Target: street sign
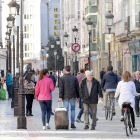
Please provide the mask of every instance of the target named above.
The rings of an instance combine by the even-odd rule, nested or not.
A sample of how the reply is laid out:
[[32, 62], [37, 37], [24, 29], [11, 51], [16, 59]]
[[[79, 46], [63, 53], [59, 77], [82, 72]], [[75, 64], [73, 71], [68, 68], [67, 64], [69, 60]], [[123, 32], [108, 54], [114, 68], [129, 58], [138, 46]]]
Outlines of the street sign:
[[98, 55], [92, 55], [92, 61], [98, 61], [97, 56]]
[[73, 53], [74, 52], [76, 52], [80, 51], [80, 45], [78, 43], [74, 43], [71, 48], [72, 48]]
[[67, 56], [67, 61], [70, 61], [71, 60], [71, 56]]

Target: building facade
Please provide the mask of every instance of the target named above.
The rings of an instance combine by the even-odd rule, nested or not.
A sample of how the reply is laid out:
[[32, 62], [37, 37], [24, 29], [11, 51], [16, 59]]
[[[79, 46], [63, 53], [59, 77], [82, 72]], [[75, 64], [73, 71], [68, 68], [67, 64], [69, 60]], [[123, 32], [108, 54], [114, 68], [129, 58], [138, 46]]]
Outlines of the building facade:
[[0, 44], [2, 44], [2, 0], [0, 0]]

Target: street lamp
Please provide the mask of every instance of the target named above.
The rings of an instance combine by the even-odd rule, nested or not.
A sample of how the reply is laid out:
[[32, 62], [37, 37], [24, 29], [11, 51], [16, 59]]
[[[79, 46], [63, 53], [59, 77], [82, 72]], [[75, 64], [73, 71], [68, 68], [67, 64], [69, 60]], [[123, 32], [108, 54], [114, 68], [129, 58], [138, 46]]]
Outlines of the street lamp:
[[88, 32], [89, 36], [89, 71], [90, 69], [90, 38], [91, 32], [93, 25], [93, 23], [90, 19], [89, 17], [89, 19], [86, 23], [88, 28], [89, 34]]
[[53, 49], [55, 45], [52, 41], [51, 44], [51, 48]]
[[57, 50], [54, 50], [55, 62], [55, 72], [56, 70], [56, 60]]
[[[110, 12], [112, 11], [107, 11], [109, 12], [105, 15], [106, 19], [106, 24], [108, 27], [109, 35], [111, 31], [111, 26], [113, 25], [113, 21], [114, 15]], [[109, 44], [109, 65], [111, 65], [110, 56], [110, 41]]]
[[13, 0], [11, 0], [8, 5], [9, 7], [9, 11], [11, 15], [15, 16], [16, 14], [16, 9], [17, 3]]
[[42, 54], [43, 64], [43, 70], [44, 68], [44, 59], [43, 55], [44, 51], [44, 47], [42, 45], [41, 47]]
[[[75, 44], [76, 42], [77, 37], [76, 39], [78, 32], [78, 27], [77, 29], [75, 25], [74, 28], [72, 30], [74, 34], [75, 38], [74, 37], [75, 40]], [[75, 65], [76, 77], [77, 75], [77, 63], [76, 65], [77, 61], [76, 52], [75, 53]]]
[[48, 52], [49, 48], [49, 45], [47, 44], [46, 49]]
[[58, 36], [56, 39], [56, 43], [58, 47], [57, 52], [58, 65], [58, 88], [59, 86], [59, 51], [60, 39]]
[[69, 35], [67, 33], [66, 31], [63, 37], [64, 37], [64, 40], [67, 47], [68, 37]]
[[27, 124], [25, 123], [27, 123], [25, 115], [25, 93], [24, 89], [23, 76], [23, 13], [24, 5], [23, 0], [20, 0], [20, 6], [21, 4], [20, 12], [20, 16], [21, 14], [20, 19], [20, 83], [18, 95], [18, 113], [17, 124], [17, 128], [20, 129], [24, 129], [28, 128], [26, 126]]

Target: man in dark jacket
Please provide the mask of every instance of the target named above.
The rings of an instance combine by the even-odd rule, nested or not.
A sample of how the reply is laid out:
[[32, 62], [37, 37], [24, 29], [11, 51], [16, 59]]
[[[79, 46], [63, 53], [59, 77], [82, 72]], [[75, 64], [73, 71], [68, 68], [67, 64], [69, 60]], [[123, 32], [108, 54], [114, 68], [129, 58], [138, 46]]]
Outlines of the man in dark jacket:
[[82, 80], [81, 84], [80, 85], [80, 96], [83, 102], [84, 109], [84, 113], [85, 125], [84, 129], [89, 129], [89, 108], [91, 109], [92, 115], [92, 123], [91, 130], [95, 130], [96, 122], [96, 114], [97, 108], [98, 98], [98, 94], [100, 98], [101, 101], [103, 97], [101, 87], [99, 82], [94, 78], [93, 79], [92, 72], [88, 71], [86, 71], [86, 78]]
[[[135, 73], [136, 77], [134, 80], [134, 81], [136, 88], [136, 92], [139, 93], [140, 93], [140, 71], [136, 71]], [[136, 96], [135, 99], [135, 109], [137, 117], [139, 117], [139, 106], [140, 96]]]
[[75, 122], [75, 115], [76, 99], [78, 103], [79, 101], [79, 86], [78, 81], [76, 77], [70, 74], [70, 69], [71, 69], [69, 65], [67, 66], [65, 66], [65, 72], [64, 77], [63, 75], [60, 79], [59, 86], [59, 100], [61, 103], [63, 99], [63, 104], [64, 108], [66, 108], [68, 112], [69, 115], [69, 102], [71, 106], [71, 128], [76, 128], [74, 124]]
[[102, 84], [103, 77], [105, 73], [105, 68], [102, 68], [101, 72], [100, 70], [100, 76], [101, 82]]
[[[104, 109], [106, 109], [107, 104], [107, 100], [108, 96], [111, 92], [115, 92], [110, 95], [112, 99], [114, 99], [115, 93], [117, 86], [118, 82], [118, 78], [116, 74], [113, 72], [113, 67], [112, 66], [108, 66], [107, 70], [108, 72], [104, 75], [103, 79], [102, 88], [104, 88], [106, 91], [104, 95]], [[113, 107], [114, 107], [113, 115], [117, 114], [115, 112], [115, 101], [112, 103], [114, 103]]]

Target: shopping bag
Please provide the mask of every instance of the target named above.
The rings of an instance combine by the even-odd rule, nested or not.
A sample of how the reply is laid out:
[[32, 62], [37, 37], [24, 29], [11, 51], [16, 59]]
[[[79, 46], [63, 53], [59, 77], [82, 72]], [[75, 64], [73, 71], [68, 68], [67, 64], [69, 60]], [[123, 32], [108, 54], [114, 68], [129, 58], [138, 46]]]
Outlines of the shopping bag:
[[6, 100], [6, 90], [2, 88], [0, 91], [1, 93], [1, 98], [2, 100]]

